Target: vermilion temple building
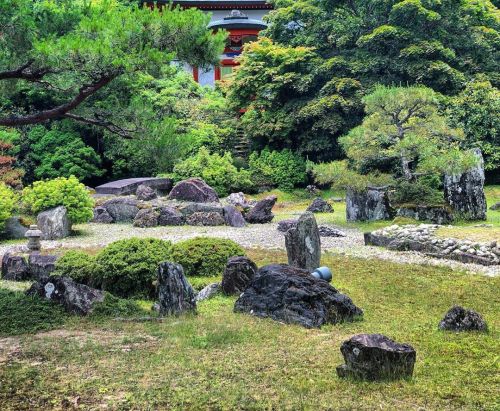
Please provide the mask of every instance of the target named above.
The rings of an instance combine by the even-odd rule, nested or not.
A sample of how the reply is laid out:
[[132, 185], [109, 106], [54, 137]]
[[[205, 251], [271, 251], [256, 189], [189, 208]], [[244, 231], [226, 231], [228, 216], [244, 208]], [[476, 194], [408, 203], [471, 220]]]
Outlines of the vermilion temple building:
[[[266, 0], [173, 0], [173, 4], [186, 8], [194, 7], [211, 14], [211, 20], [208, 27], [214, 30], [223, 29], [229, 32], [227, 43], [224, 52], [220, 58], [220, 64], [204, 70], [194, 67], [186, 66], [185, 69], [192, 73], [194, 80], [203, 85], [213, 86], [217, 80], [222, 80], [229, 75], [237, 64], [234, 59], [241, 53], [244, 44], [256, 40], [259, 31], [267, 27], [262, 18], [273, 8]], [[146, 1], [145, 4], [150, 7], [161, 6], [170, 3], [165, 0]]]

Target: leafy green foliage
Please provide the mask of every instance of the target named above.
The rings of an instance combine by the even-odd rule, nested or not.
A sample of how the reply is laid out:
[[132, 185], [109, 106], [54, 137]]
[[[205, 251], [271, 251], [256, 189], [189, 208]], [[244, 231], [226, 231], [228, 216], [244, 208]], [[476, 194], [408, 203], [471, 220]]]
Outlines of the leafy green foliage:
[[65, 206], [68, 212], [68, 216], [73, 224], [83, 223], [88, 221], [92, 218], [94, 202], [85, 186], [79, 182], [76, 177], [70, 176], [69, 178], [61, 177], [52, 180], [35, 182], [32, 186], [28, 187], [23, 190], [22, 199], [23, 204], [30, 213], [35, 213], [59, 206]]
[[424, 177], [415, 181], [409, 182], [405, 180], [398, 180], [395, 185], [394, 190], [390, 192], [390, 197], [391, 203], [395, 205], [404, 204], [409, 204], [418, 205], [422, 204], [427, 205], [439, 205], [444, 203], [443, 193], [441, 189], [439, 191], [440, 183], [439, 179], [432, 184], [432, 182], [425, 179]]
[[145, 314], [145, 312], [136, 301], [132, 300], [119, 298], [107, 292], [106, 291], [104, 301], [95, 303], [91, 314], [93, 318], [106, 317], [131, 317]]
[[195, 238], [174, 244], [172, 255], [172, 259], [183, 267], [184, 271], [187, 276], [202, 276], [211, 277], [221, 275], [226, 265], [228, 258], [235, 256], [241, 256], [245, 254], [244, 250], [236, 243], [233, 241], [225, 239], [202, 237]]
[[249, 162], [249, 170], [252, 175], [252, 181], [259, 186], [267, 186], [276, 187], [283, 190], [291, 190], [296, 186], [304, 183], [306, 179], [306, 165], [303, 159], [288, 149], [280, 151], [272, 151], [265, 149], [258, 154], [255, 152], [250, 155]]
[[12, 189], [11, 189], [4, 183], [0, 181], [0, 231], [2, 231], [4, 227], [5, 220], [11, 217], [16, 204], [17, 199], [15, 194]]
[[56, 128], [49, 130], [42, 126], [36, 126], [30, 130], [27, 136], [30, 142], [30, 152], [26, 161], [35, 164], [34, 174], [37, 179], [45, 179], [50, 178], [75, 176], [81, 181], [96, 176], [102, 175], [103, 171], [99, 169], [100, 163], [100, 159], [94, 149], [85, 145], [80, 136], [80, 135], [71, 130], [60, 130]]
[[197, 154], [178, 163], [174, 168], [174, 177], [178, 180], [180, 180], [192, 177], [197, 177], [201, 178], [215, 190], [219, 196], [227, 196], [229, 193], [237, 191], [248, 191], [252, 186], [250, 175], [247, 170], [239, 170], [234, 166], [231, 154], [227, 152], [222, 156], [216, 153], [210, 154], [207, 148], [202, 147]]
[[82, 251], [70, 250], [57, 260], [56, 263], [55, 270], [50, 274], [72, 278], [76, 282], [90, 285], [93, 283], [93, 279], [96, 274], [97, 269], [96, 262], [94, 257]]
[[98, 255], [96, 259], [97, 269], [95, 279], [95, 283], [107, 291], [121, 297], [154, 297], [155, 288], [154, 283], [157, 279], [157, 271], [159, 263], [171, 259], [172, 246], [170, 242], [156, 239], [146, 239], [132, 238], [117, 241], [106, 246]]

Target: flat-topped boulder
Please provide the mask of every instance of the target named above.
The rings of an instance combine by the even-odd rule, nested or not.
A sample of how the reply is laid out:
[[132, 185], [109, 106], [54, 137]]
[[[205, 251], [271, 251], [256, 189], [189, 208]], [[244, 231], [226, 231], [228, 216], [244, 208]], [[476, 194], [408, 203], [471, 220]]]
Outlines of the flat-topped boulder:
[[199, 203], [206, 203], [219, 202], [218, 196], [214, 189], [207, 184], [206, 182], [199, 178], [189, 178], [189, 179], [181, 181], [173, 187], [169, 195], [169, 199], [181, 201], [187, 201]]
[[96, 194], [105, 195], [128, 195], [135, 194], [137, 189], [140, 185], [144, 185], [156, 190], [161, 193], [167, 194], [172, 188], [173, 184], [173, 180], [169, 178], [145, 177], [139, 178], [131, 178], [114, 181], [101, 185], [95, 188]]

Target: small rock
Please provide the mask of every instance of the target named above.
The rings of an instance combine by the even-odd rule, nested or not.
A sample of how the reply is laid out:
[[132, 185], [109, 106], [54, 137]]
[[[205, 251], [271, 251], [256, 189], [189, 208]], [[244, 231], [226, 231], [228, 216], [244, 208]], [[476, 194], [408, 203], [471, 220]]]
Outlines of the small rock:
[[320, 197], [316, 197], [306, 211], [312, 212], [315, 213], [329, 213], [333, 212], [333, 209], [331, 205], [326, 201]]
[[18, 281], [25, 281], [29, 279], [30, 275], [29, 266], [25, 256], [6, 253], [2, 259], [2, 266], [1, 271], [3, 280]]
[[31, 253], [29, 256], [28, 261], [30, 276], [30, 278], [38, 281], [43, 279], [49, 277], [51, 273], [55, 270], [55, 265], [58, 258], [56, 255], [43, 255], [39, 253]]
[[320, 237], [346, 237], [346, 233], [340, 230], [326, 226], [318, 226]]
[[140, 184], [142, 185], [139, 185], [136, 191], [136, 196], [138, 200], [149, 201], [154, 199], [157, 198], [157, 194], [156, 190], [155, 190], [149, 186], [144, 184]]
[[257, 267], [255, 263], [247, 257], [241, 256], [229, 257], [224, 271], [222, 281], [222, 290], [227, 295], [240, 294], [248, 287], [255, 276], [257, 271]]
[[134, 219], [133, 226], [143, 228], [154, 227], [158, 226], [159, 214], [158, 212], [152, 209], [141, 209], [136, 215]]
[[216, 295], [219, 291], [221, 284], [219, 283], [212, 283], [203, 288], [199, 293], [197, 293], [195, 298], [196, 302], [198, 302], [209, 299]]
[[93, 211], [94, 215], [92, 222], [96, 223], [100, 223], [109, 224], [114, 222], [114, 220], [109, 213], [106, 208], [102, 207], [95, 207]]
[[158, 225], [163, 226], [179, 226], [185, 224], [185, 218], [183, 214], [179, 211], [172, 207], [161, 207], [157, 210], [159, 211]]
[[223, 207], [224, 219], [225, 221], [228, 226], [241, 228], [246, 226], [246, 222], [242, 214], [235, 206], [230, 205]]
[[291, 228], [296, 227], [298, 220], [296, 219], [286, 219], [278, 222], [277, 229], [279, 231], [284, 233], [288, 231]]
[[439, 324], [439, 328], [442, 330], [455, 331], [487, 331], [487, 325], [486, 323], [480, 314], [472, 310], [466, 309], [460, 306], [453, 306], [446, 314]]

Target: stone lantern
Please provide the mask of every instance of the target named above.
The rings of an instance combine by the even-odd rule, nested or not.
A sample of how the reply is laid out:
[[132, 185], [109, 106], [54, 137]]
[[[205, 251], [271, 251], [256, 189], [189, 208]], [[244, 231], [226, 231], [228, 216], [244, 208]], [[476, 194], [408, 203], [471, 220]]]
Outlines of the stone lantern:
[[42, 231], [39, 230], [37, 225], [30, 225], [29, 230], [26, 232], [25, 236], [28, 240], [28, 242], [27, 246], [30, 252], [39, 251], [40, 251], [41, 247], [41, 241]]

